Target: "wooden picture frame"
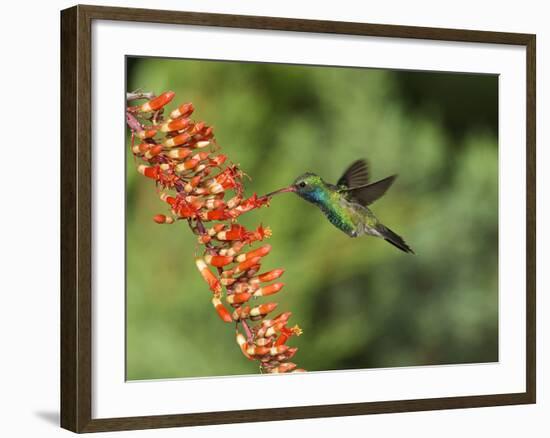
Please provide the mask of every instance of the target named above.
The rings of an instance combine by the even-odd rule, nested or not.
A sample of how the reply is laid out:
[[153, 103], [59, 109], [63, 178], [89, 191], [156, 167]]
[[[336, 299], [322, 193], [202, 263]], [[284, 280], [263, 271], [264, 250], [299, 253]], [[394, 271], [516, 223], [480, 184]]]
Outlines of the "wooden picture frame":
[[[61, 426], [75, 432], [90, 432], [310, 418], [506, 405], [536, 403], [535, 239], [535, 131], [535, 59], [536, 35], [511, 33], [295, 19], [89, 6], [76, 6], [61, 12]], [[527, 187], [525, 212], [527, 225], [526, 304], [526, 392], [517, 393], [373, 402], [185, 414], [92, 419], [92, 289], [91, 258], [92, 238], [92, 191], [91, 120], [92, 92], [91, 88], [92, 44], [91, 25], [94, 20], [105, 20], [267, 30], [464, 42], [469, 42], [524, 46], [526, 50], [526, 137]]]

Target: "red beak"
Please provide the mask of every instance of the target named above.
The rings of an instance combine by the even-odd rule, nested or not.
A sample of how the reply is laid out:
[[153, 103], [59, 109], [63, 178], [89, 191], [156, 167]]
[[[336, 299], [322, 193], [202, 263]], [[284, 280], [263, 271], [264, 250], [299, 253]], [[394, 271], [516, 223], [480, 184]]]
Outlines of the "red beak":
[[289, 192], [296, 192], [296, 190], [295, 186], [291, 185], [291, 186], [286, 187], [270, 193], [264, 196], [268, 197], [271, 197], [277, 194]]

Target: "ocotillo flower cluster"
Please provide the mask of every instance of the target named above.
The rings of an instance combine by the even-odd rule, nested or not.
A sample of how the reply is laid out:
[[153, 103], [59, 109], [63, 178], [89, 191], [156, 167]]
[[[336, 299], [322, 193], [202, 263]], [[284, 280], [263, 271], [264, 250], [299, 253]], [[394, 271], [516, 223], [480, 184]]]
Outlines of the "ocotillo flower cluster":
[[271, 236], [271, 230], [261, 225], [251, 231], [238, 223], [238, 216], [268, 204], [269, 198], [253, 195], [248, 198], [244, 197], [243, 173], [237, 165], [224, 165], [227, 159], [225, 155], [219, 154], [212, 127], [190, 118], [194, 110], [193, 103], [185, 103], [172, 110], [166, 119], [164, 115], [165, 106], [171, 102], [175, 93], [168, 91], [156, 97], [149, 93], [127, 93], [128, 101], [147, 99], [144, 103], [126, 107], [126, 121], [132, 133], [132, 152], [138, 164], [137, 169], [140, 174], [155, 181], [160, 200], [166, 204], [170, 214], [157, 214], [153, 219], [158, 224], [171, 224], [184, 219], [196, 235], [202, 251], [195, 259], [196, 266], [212, 293], [211, 301], [220, 319], [227, 323], [234, 323], [236, 328], [236, 341], [245, 357], [259, 362], [261, 372], [280, 373], [303, 371], [290, 361], [297, 351], [286, 344], [291, 335], [301, 335], [301, 328], [287, 326], [291, 313], [285, 312], [273, 317], [269, 316], [278, 305], [274, 302], [258, 304], [257, 299], [278, 293], [285, 286], [278, 280], [284, 272], [282, 268], [260, 273], [262, 260], [271, 250], [271, 244], [256, 245]]

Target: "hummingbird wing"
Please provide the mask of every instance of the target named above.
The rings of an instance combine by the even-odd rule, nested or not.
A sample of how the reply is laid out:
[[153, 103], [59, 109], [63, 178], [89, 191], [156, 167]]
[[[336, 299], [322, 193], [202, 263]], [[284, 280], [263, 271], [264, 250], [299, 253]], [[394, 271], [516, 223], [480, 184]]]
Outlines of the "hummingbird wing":
[[369, 180], [369, 176], [368, 163], [363, 159], [359, 159], [351, 164], [337, 182], [337, 186], [344, 186], [347, 188], [351, 188], [368, 185]]
[[368, 206], [383, 196], [396, 179], [397, 175], [393, 175], [376, 182], [357, 187], [345, 188], [341, 189], [340, 191], [347, 194], [349, 199], [354, 201], [364, 206]]

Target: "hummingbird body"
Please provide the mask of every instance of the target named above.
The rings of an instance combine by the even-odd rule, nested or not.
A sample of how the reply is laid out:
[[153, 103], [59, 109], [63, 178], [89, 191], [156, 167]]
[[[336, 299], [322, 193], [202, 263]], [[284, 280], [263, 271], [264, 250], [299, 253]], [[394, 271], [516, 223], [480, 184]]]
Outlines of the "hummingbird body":
[[382, 196], [395, 180], [395, 175], [373, 183], [368, 184], [368, 168], [365, 160], [358, 160], [352, 164], [338, 181], [336, 185], [325, 182], [321, 177], [313, 173], [305, 173], [297, 178], [291, 186], [272, 193], [268, 196], [284, 192], [294, 192], [302, 198], [318, 207], [333, 225], [351, 237], [356, 237], [364, 235], [369, 235], [383, 238], [390, 243], [405, 252], [414, 253], [401, 237], [383, 225], [367, 206]]
[[295, 181], [299, 182], [306, 179], [312, 189], [296, 193], [301, 197], [311, 203], [318, 206], [332, 224], [351, 237], [355, 237], [365, 234], [369, 234], [376, 235], [375, 228], [378, 222], [374, 214], [367, 208], [357, 203], [351, 202], [347, 199], [345, 194], [341, 193], [335, 185], [327, 183], [320, 177], [311, 173], [307, 173], [302, 175]]

